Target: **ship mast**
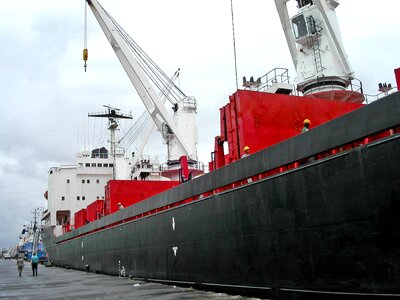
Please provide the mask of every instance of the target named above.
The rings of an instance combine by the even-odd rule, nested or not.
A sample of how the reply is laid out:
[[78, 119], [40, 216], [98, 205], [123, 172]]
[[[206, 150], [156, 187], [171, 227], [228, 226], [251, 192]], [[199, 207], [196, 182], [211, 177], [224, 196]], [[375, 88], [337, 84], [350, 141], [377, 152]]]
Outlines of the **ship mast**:
[[39, 213], [42, 213], [44, 209], [41, 207], [37, 208], [36, 207], [32, 213], [34, 215], [33, 232], [32, 254], [37, 253], [38, 249], [38, 245], [40, 237], [40, 232], [41, 226], [38, 227], [37, 220]]
[[89, 113], [88, 115], [89, 117], [93, 117], [108, 118], [109, 125], [108, 128], [110, 131], [110, 147], [111, 155], [113, 159], [113, 179], [116, 179], [116, 160], [117, 150], [116, 131], [118, 127], [117, 119], [132, 119], [132, 117], [129, 113], [129, 115], [119, 113], [120, 109], [111, 107], [112, 106], [106, 105], [102, 105], [107, 108], [106, 112], [93, 113]]

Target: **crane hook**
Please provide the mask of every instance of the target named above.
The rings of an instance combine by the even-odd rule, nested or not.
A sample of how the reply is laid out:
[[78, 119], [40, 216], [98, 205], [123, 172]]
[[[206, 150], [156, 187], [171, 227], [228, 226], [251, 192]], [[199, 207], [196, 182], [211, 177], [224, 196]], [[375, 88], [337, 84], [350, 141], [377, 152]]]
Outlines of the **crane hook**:
[[83, 51], [83, 55], [84, 65], [85, 73], [86, 71], [87, 66], [88, 54], [88, 49], [85, 48]]

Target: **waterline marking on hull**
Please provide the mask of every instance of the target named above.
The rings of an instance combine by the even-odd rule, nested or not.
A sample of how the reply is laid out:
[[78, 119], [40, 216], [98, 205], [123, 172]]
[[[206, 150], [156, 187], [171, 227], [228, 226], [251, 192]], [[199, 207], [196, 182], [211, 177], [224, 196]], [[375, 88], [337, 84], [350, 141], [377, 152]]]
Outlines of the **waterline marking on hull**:
[[341, 292], [325, 291], [309, 290], [295, 289], [281, 288], [280, 291], [289, 292], [303, 293], [314, 294], [321, 294], [334, 295], [353, 296], [362, 296], [381, 297], [400, 297], [400, 294], [386, 294], [366, 293], [359, 293]]

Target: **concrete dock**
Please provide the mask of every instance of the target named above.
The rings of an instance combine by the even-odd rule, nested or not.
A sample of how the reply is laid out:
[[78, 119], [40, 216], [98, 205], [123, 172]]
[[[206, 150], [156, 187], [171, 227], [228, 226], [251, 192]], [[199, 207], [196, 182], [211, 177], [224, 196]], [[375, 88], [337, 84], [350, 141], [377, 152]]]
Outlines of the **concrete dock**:
[[12, 259], [8, 260], [0, 259], [0, 299], [113, 299], [161, 299], [165, 300], [172, 299], [238, 299], [242, 300], [251, 298], [196, 290], [188, 287], [178, 287], [149, 282], [134, 280], [124, 277], [115, 277], [111, 276], [55, 267], [38, 266], [38, 276], [32, 276], [32, 272], [30, 264], [26, 263], [21, 277], [19, 277], [16, 265], [16, 260]]

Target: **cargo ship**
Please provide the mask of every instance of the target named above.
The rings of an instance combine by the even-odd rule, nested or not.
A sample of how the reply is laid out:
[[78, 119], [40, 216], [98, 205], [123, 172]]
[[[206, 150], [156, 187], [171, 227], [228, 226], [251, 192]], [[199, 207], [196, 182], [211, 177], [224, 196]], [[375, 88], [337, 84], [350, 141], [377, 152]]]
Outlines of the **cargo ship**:
[[[243, 87], [231, 95], [227, 104], [220, 109], [220, 132], [215, 138], [208, 172], [204, 173], [195, 151], [196, 137], [191, 117], [196, 110], [196, 100], [185, 96], [174, 107], [174, 120], [171, 124], [156, 94], [137, 68], [141, 64], [124, 51], [135, 49], [131, 40], [95, 0], [87, 0], [89, 5], [139, 94], [144, 95], [142, 100], [166, 141], [169, 156], [165, 166], [154, 164], [139, 153], [127, 158], [117, 155], [114, 130], [117, 126], [117, 111], [110, 109], [101, 116], [109, 118], [111, 151], [95, 151], [80, 154], [75, 165], [50, 169], [47, 196], [50, 205], [41, 218], [47, 225], [41, 229], [44, 244], [50, 261], [57, 266], [121, 276], [129, 276], [169, 284], [184, 285], [274, 299], [289, 299], [400, 298], [400, 224], [397, 219], [400, 212], [400, 93], [387, 84], [379, 84], [383, 96], [368, 105], [360, 85], [353, 84], [354, 75], [343, 49], [335, 14], [338, 0], [297, 0], [298, 13], [289, 19], [286, 0], [274, 0], [297, 72], [297, 89], [290, 83], [287, 69], [276, 68], [259, 78], [243, 78]], [[397, 87], [400, 81], [400, 69], [395, 69]], [[179, 129], [183, 127], [190, 130], [187, 136]], [[123, 43], [130, 40], [128, 48]]]
[[47, 262], [47, 255], [44, 249], [42, 240], [40, 232], [37, 228], [36, 224], [32, 222], [32, 226], [28, 226], [24, 225], [20, 235], [18, 244], [16, 248], [16, 254], [12, 257], [17, 257], [18, 255], [22, 257], [27, 261], [30, 261], [33, 253], [36, 253], [39, 259], [39, 262], [43, 263]]

